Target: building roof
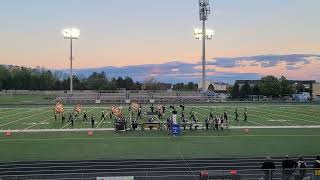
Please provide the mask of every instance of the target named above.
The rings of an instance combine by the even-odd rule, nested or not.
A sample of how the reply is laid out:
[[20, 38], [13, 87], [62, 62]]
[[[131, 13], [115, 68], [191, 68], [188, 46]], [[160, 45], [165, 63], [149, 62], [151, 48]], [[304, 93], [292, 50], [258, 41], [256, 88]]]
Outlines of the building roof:
[[[313, 84], [317, 82], [314, 80], [288, 80], [289, 82], [293, 84], [297, 83], [306, 84]], [[250, 84], [254, 84], [254, 85], [259, 83], [261, 80], [236, 80], [235, 83], [236, 84], [245, 84], [246, 81]]]

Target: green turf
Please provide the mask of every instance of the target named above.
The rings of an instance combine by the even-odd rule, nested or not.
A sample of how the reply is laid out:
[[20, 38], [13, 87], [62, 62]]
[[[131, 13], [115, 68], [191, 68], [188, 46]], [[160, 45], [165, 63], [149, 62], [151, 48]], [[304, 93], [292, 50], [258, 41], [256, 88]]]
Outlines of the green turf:
[[[54, 160], [112, 159], [163, 158], [180, 158], [179, 149], [184, 158], [209, 157], [261, 156], [269, 155], [280, 156], [286, 154], [294, 156], [301, 154], [306, 155], [320, 154], [319, 149], [320, 130], [304, 128], [298, 129], [249, 129], [250, 133], [245, 133], [241, 130], [233, 129], [226, 131], [207, 131], [203, 130], [191, 131], [185, 130], [180, 138], [171, 138], [166, 131], [153, 131], [116, 133], [112, 131], [105, 132], [95, 131], [92, 137], [88, 136], [86, 132], [51, 132], [13, 133], [11, 137], [7, 137], [1, 134], [0, 139], [0, 162], [15, 161]], [[245, 103], [218, 103], [214, 104], [186, 105], [185, 114], [189, 120], [189, 113], [191, 109], [196, 113], [196, 117], [201, 121], [208, 117], [211, 110], [217, 115], [221, 116], [224, 111], [228, 112], [231, 126], [273, 126], [320, 125], [320, 105], [296, 104]], [[72, 126], [66, 122], [62, 125], [60, 117], [55, 121], [53, 115], [53, 106], [20, 106], [0, 107], [0, 130], [19, 129], [19, 130], [30, 129], [91, 128], [91, 123], [82, 122], [82, 113]], [[95, 128], [112, 128], [114, 120], [107, 117], [105, 121], [100, 121], [101, 111], [111, 105], [89, 105], [81, 108], [87, 111], [89, 116], [94, 115], [96, 121]], [[238, 123], [234, 121], [234, 112], [237, 107], [241, 118]], [[247, 122], [243, 121], [243, 108], [247, 108], [249, 117]], [[73, 106], [66, 106], [66, 119]], [[163, 121], [171, 115], [168, 106]], [[128, 106], [124, 106], [123, 111], [128, 118]], [[149, 105], [144, 105], [143, 111], [149, 111]], [[145, 115], [141, 121], [145, 121], [149, 116]], [[182, 109], [178, 108], [179, 114]]]
[[5, 105], [12, 104], [27, 104], [44, 103], [49, 103], [54, 102], [55, 97], [54, 96], [46, 95], [0, 95], [0, 105], [3, 104], [7, 104]]
[[[186, 105], [185, 116], [189, 119], [191, 109], [192, 110], [201, 123], [208, 117], [211, 110], [214, 112], [214, 115], [221, 116], [225, 110], [229, 116], [229, 121], [232, 126], [294, 126], [298, 125], [302, 126], [309, 125], [313, 126], [320, 125], [320, 107], [317, 105], [295, 105], [273, 104], [242, 103], [234, 104], [225, 103], [225, 104], [188, 105]], [[39, 106], [35, 107], [27, 106], [9, 109], [0, 108], [0, 130], [15, 129], [42, 129], [91, 128], [91, 122], [82, 122], [82, 112], [79, 116], [72, 128], [71, 124], [66, 122], [62, 124], [60, 115], [55, 121], [53, 114], [52, 106]], [[114, 118], [110, 119], [108, 115], [106, 119], [102, 121], [100, 120], [102, 108], [105, 112], [109, 112], [105, 109], [111, 105], [97, 105], [95, 106], [83, 106], [81, 110], [86, 110], [88, 114], [89, 120], [93, 113], [95, 120], [95, 128], [108, 128], [113, 127]], [[244, 108], [247, 108], [249, 118], [247, 122], [243, 122], [243, 114]], [[237, 107], [240, 115], [239, 122], [234, 121], [234, 112]], [[65, 114], [67, 120], [69, 115], [69, 114], [73, 109], [72, 105], [65, 108]], [[168, 107], [162, 121], [166, 121], [167, 117], [171, 116], [171, 114]], [[128, 106], [124, 106], [123, 111], [128, 120], [129, 118]], [[143, 112], [150, 111], [149, 105], [144, 105]], [[150, 117], [144, 114], [141, 122], [145, 121]], [[181, 109], [178, 107], [178, 119], [180, 119]], [[156, 120], [157, 120], [157, 116], [151, 116]]]
[[0, 162], [15, 161], [55, 160], [115, 159], [166, 158], [181, 158], [181, 154], [184, 158], [211, 157], [242, 157], [263, 156], [267, 155], [278, 156], [287, 154], [292, 156], [303, 155], [314, 155], [319, 153], [320, 146], [319, 142], [320, 134], [318, 130], [312, 129], [252, 129], [248, 134], [240, 130], [233, 130], [216, 132], [210, 131], [184, 131], [182, 137], [169, 137], [166, 132], [154, 131], [117, 133], [111, 132], [94, 132], [94, 136], [88, 136], [86, 132], [68, 132], [62, 133], [58, 132], [44, 133], [13, 133], [11, 137], [0, 136], [0, 142], [1, 146], [0, 151]]

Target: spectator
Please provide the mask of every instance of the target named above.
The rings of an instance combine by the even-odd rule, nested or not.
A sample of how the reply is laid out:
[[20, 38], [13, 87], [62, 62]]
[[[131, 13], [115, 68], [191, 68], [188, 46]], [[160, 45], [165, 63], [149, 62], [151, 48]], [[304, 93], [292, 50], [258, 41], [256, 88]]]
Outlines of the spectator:
[[274, 163], [269, 156], [267, 156], [265, 161], [263, 162], [262, 167], [263, 170], [265, 174], [265, 178], [263, 179], [268, 180], [272, 180], [273, 176], [273, 172], [275, 168], [275, 164]]
[[303, 180], [306, 174], [307, 169], [306, 171], [307, 166], [303, 158], [301, 157], [299, 157], [298, 160], [297, 167], [299, 172], [298, 177], [299, 180]]
[[294, 173], [295, 169], [297, 166], [297, 162], [291, 159], [289, 159], [288, 155], [286, 155], [284, 160], [282, 162], [282, 174], [283, 178], [281, 179], [286, 180], [290, 180], [293, 173]]
[[320, 156], [317, 156], [313, 166], [314, 170], [314, 180], [320, 180]]

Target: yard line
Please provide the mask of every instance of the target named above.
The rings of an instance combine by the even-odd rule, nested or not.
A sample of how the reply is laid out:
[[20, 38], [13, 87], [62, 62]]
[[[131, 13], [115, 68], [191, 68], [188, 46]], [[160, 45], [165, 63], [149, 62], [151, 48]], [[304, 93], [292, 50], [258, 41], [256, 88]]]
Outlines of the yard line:
[[[259, 113], [260, 112], [260, 113], [269, 114], [277, 116], [282, 116], [280, 115], [279, 115], [271, 113], [261, 111], [251, 109], [254, 108], [259, 109], [255, 107], [253, 107], [249, 110], [251, 111]], [[273, 120], [269, 118], [268, 118], [265, 116], [260, 114], [260, 117], [264, 118], [268, 121]], [[288, 121], [283, 121], [285, 122], [281, 122], [284, 123], [291, 125], [296, 126], [298, 126], [296, 124], [287, 122]]]
[[[320, 117], [318, 116], [314, 116], [306, 114], [300, 113], [302, 114], [296, 113], [295, 113], [291, 111], [286, 110], [286, 114], [294, 114], [302, 116], [306, 116], [318, 119]], [[309, 121], [317, 124], [320, 124], [320, 122], [317, 122], [309, 120], [305, 120], [305, 121]], [[269, 110], [272, 111], [280, 112], [282, 111], [274, 110]]]
[[[166, 136], [144, 136], [146, 137], [138, 136], [121, 136], [117, 137], [82, 137], [76, 138], [78, 137], [70, 138], [33, 138], [21, 139], [23, 138], [17, 139], [0, 139], [0, 142], [21, 141], [52, 141], [79, 140], [105, 140], [124, 139], [168, 139], [168, 137]], [[216, 135], [202, 136], [183, 136], [180, 138], [227, 138], [242, 137], [246, 138], [251, 137], [320, 137], [320, 135], [318, 134], [309, 134], [311, 135], [305, 134], [299, 134], [301, 135], [293, 134], [274, 134], [266, 135], [268, 134], [263, 135], [253, 134], [246, 134], [244, 135], [222, 135], [214, 136]]]
[[[59, 129], [62, 129], [71, 124], [71, 122], [68, 123], [64, 126]], [[82, 116], [84, 115], [82, 114], [81, 116], [77, 117], [74, 121], [74, 122]], [[94, 109], [90, 109], [87, 113], [88, 113]]]
[[[292, 118], [296, 120], [298, 120], [302, 121], [300, 120], [310, 122], [317, 124], [319, 124], [319, 123], [311, 121], [298, 118], [288, 116], [284, 115], [282, 115], [275, 113], [270, 112], [271, 111], [273, 111], [269, 109], [269, 112], [267, 112], [266, 113], [278, 116], [280, 116], [288, 118]], [[256, 109], [258, 108], [254, 107], [252, 108], [256, 108]], [[261, 112], [263, 111], [258, 111]]]
[[[5, 113], [17, 111], [19, 109], [4, 109], [4, 111], [0, 112], [0, 114]], [[1, 108], [1, 110], [2, 110], [2, 109]]]
[[30, 126], [20, 131], [24, 131], [38, 125], [42, 123], [50, 120], [54, 118], [55, 117], [50, 117], [52, 118], [49, 118], [45, 120]]
[[5, 116], [0, 117], [2, 118], [5, 118], [17, 115], [29, 112], [31, 112], [31, 110], [26, 110], [28, 111], [25, 111], [13, 114]]
[[17, 120], [13, 121], [3, 124], [0, 125], [0, 127], [7, 126], [5, 125], [11, 124], [15, 122], [18, 122], [29, 118], [32, 117], [42, 114], [52, 111], [50, 109], [49, 111], [39, 112], [41, 113], [34, 114], [30, 116], [25, 117]]

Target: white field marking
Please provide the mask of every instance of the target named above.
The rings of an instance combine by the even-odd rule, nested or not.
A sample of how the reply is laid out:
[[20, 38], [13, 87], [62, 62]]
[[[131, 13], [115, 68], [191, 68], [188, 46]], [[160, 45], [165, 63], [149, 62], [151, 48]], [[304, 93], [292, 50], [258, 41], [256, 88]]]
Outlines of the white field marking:
[[[293, 107], [279, 107], [287, 110], [290, 109], [296, 112], [298, 111], [302, 113], [308, 112], [309, 113], [315, 114], [316, 115], [320, 115], [320, 109], [315, 109], [317, 110], [313, 109], [301, 109]], [[319, 116], [318, 116], [314, 116], [312, 117], [319, 118]], [[316, 107], [312, 107], [310, 108], [314, 108]], [[312, 115], [307, 115], [310, 116]], [[290, 112], [292, 112], [291, 110]]]
[[26, 111], [20, 112], [13, 114], [11, 114], [6, 116], [2, 116], [2, 118], [5, 118], [17, 115], [30, 112], [33, 110], [28, 110]]
[[[301, 117], [301, 119], [299, 118], [292, 117], [284, 115], [282, 115], [275, 113], [271, 113], [273, 112], [275, 112], [269, 109], [269, 112], [266, 112], [266, 113], [278, 116], [283, 117], [289, 118], [293, 118], [293, 119], [301, 121], [301, 120], [304, 121], [311, 122], [316, 124], [320, 124], [317, 122], [311, 121], [302, 119]], [[256, 109], [258, 108], [254, 107], [252, 108], [256, 108]], [[288, 124], [292, 124], [294, 123], [290, 123]], [[258, 111], [261, 112], [263, 111]], [[278, 112], [280, 111], [275, 111]]]
[[[106, 120], [104, 119], [101, 119], [97, 127], [95, 128], [100, 128], [98, 127], [102, 124], [103, 120]], [[105, 114], [105, 118], [106, 118], [106, 117], [108, 114], [109, 113]]]
[[274, 122], [286, 122], [290, 120], [269, 120], [267, 121]]
[[5, 126], [9, 124], [13, 124], [12, 123], [21, 121], [32, 117], [37, 116], [41, 114], [43, 114], [51, 111], [53, 110], [48, 110], [50, 111], [39, 112], [41, 113], [34, 114], [30, 116], [25, 117], [17, 120], [13, 121], [3, 124], [0, 125], [0, 127]]
[[[83, 113], [75, 119], [74, 122], [75, 124], [75, 121], [84, 115]], [[59, 129], [62, 129], [71, 124], [71, 122], [68, 123], [64, 126]], [[87, 111], [87, 114], [91, 111], [94, 109], [91, 109]]]
[[[314, 118], [319, 119], [319, 116], [314, 116], [306, 114], [300, 113], [302, 114], [296, 113], [295, 113], [291, 111], [286, 110], [284, 113], [289, 114], [293, 115], [292, 114], [303, 116], [306, 116]], [[309, 120], [304, 120], [307, 121], [312, 122], [316, 124], [320, 124], [320, 122], [317, 122]], [[283, 111], [273, 110], [268, 109], [271, 111], [281, 112]]]
[[[300, 126], [296, 125], [298, 126], [233, 126], [229, 128], [231, 129], [320, 129], [320, 125], [306, 126]], [[83, 128], [79, 129], [28, 129], [22, 132], [22, 133], [33, 132], [73, 132], [92, 131], [114, 131], [114, 128], [97, 128], [99, 129], [91, 128]], [[17, 133], [22, 131], [21, 130], [0, 130], [0, 133], [9, 132], [13, 132]], [[96, 121], [95, 123], [97, 123]], [[320, 137], [320, 134], [319, 135]]]
[[[249, 122], [253, 124], [259, 125], [260, 126], [264, 126], [264, 124], [259, 123], [252, 121], [247, 120], [247, 122]], [[205, 110], [209, 112], [210, 112], [208, 109], [204, 108], [204, 110]], [[231, 117], [235, 117], [235, 116], [230, 114]], [[214, 110], [214, 112], [218, 113], [218, 112]], [[229, 122], [230, 122], [230, 121], [229, 120]]]
[[[259, 112], [265, 114], [275, 115], [278, 116], [283, 117], [283, 116], [271, 113], [261, 111], [255, 110], [252, 109], [256, 107], [252, 107], [251, 109], [250, 107], [250, 111], [256, 112], [259, 113]], [[269, 118], [265, 117], [266, 116], [260, 114], [260, 117], [262, 117], [266, 119], [267, 121], [270, 120]], [[290, 125], [298, 126], [296, 124], [287, 122], [282, 122]]]
[[37, 123], [26, 128], [20, 131], [23, 131], [31, 128], [45, 122], [46, 122], [54, 118], [52, 117], [50, 118], [49, 118], [43, 121]]
[[[4, 109], [7, 111], [2, 111], [2, 110], [1, 108], [0, 114], [9, 113], [14, 112], [18, 110], [20, 109]], [[1, 118], [1, 117], [0, 116], [0, 118]]]
[[[17, 139], [0, 139], [0, 142], [19, 141], [52, 141], [71, 140], [105, 140], [124, 139], [168, 139], [168, 137], [166, 136], [147, 136], [143, 137], [139, 136], [123, 136], [119, 137], [93, 137], [65, 138], [37, 138]], [[320, 134], [315, 135], [311, 135], [301, 134], [302, 135], [289, 134], [285, 135], [285, 134], [278, 134], [262, 135], [247, 134], [243, 135], [232, 135], [216, 136], [212, 135], [206, 136], [183, 136], [180, 138], [226, 138], [243, 137], [247, 138], [248, 137], [320, 137]], [[113, 128], [112, 131], [114, 131]]]

